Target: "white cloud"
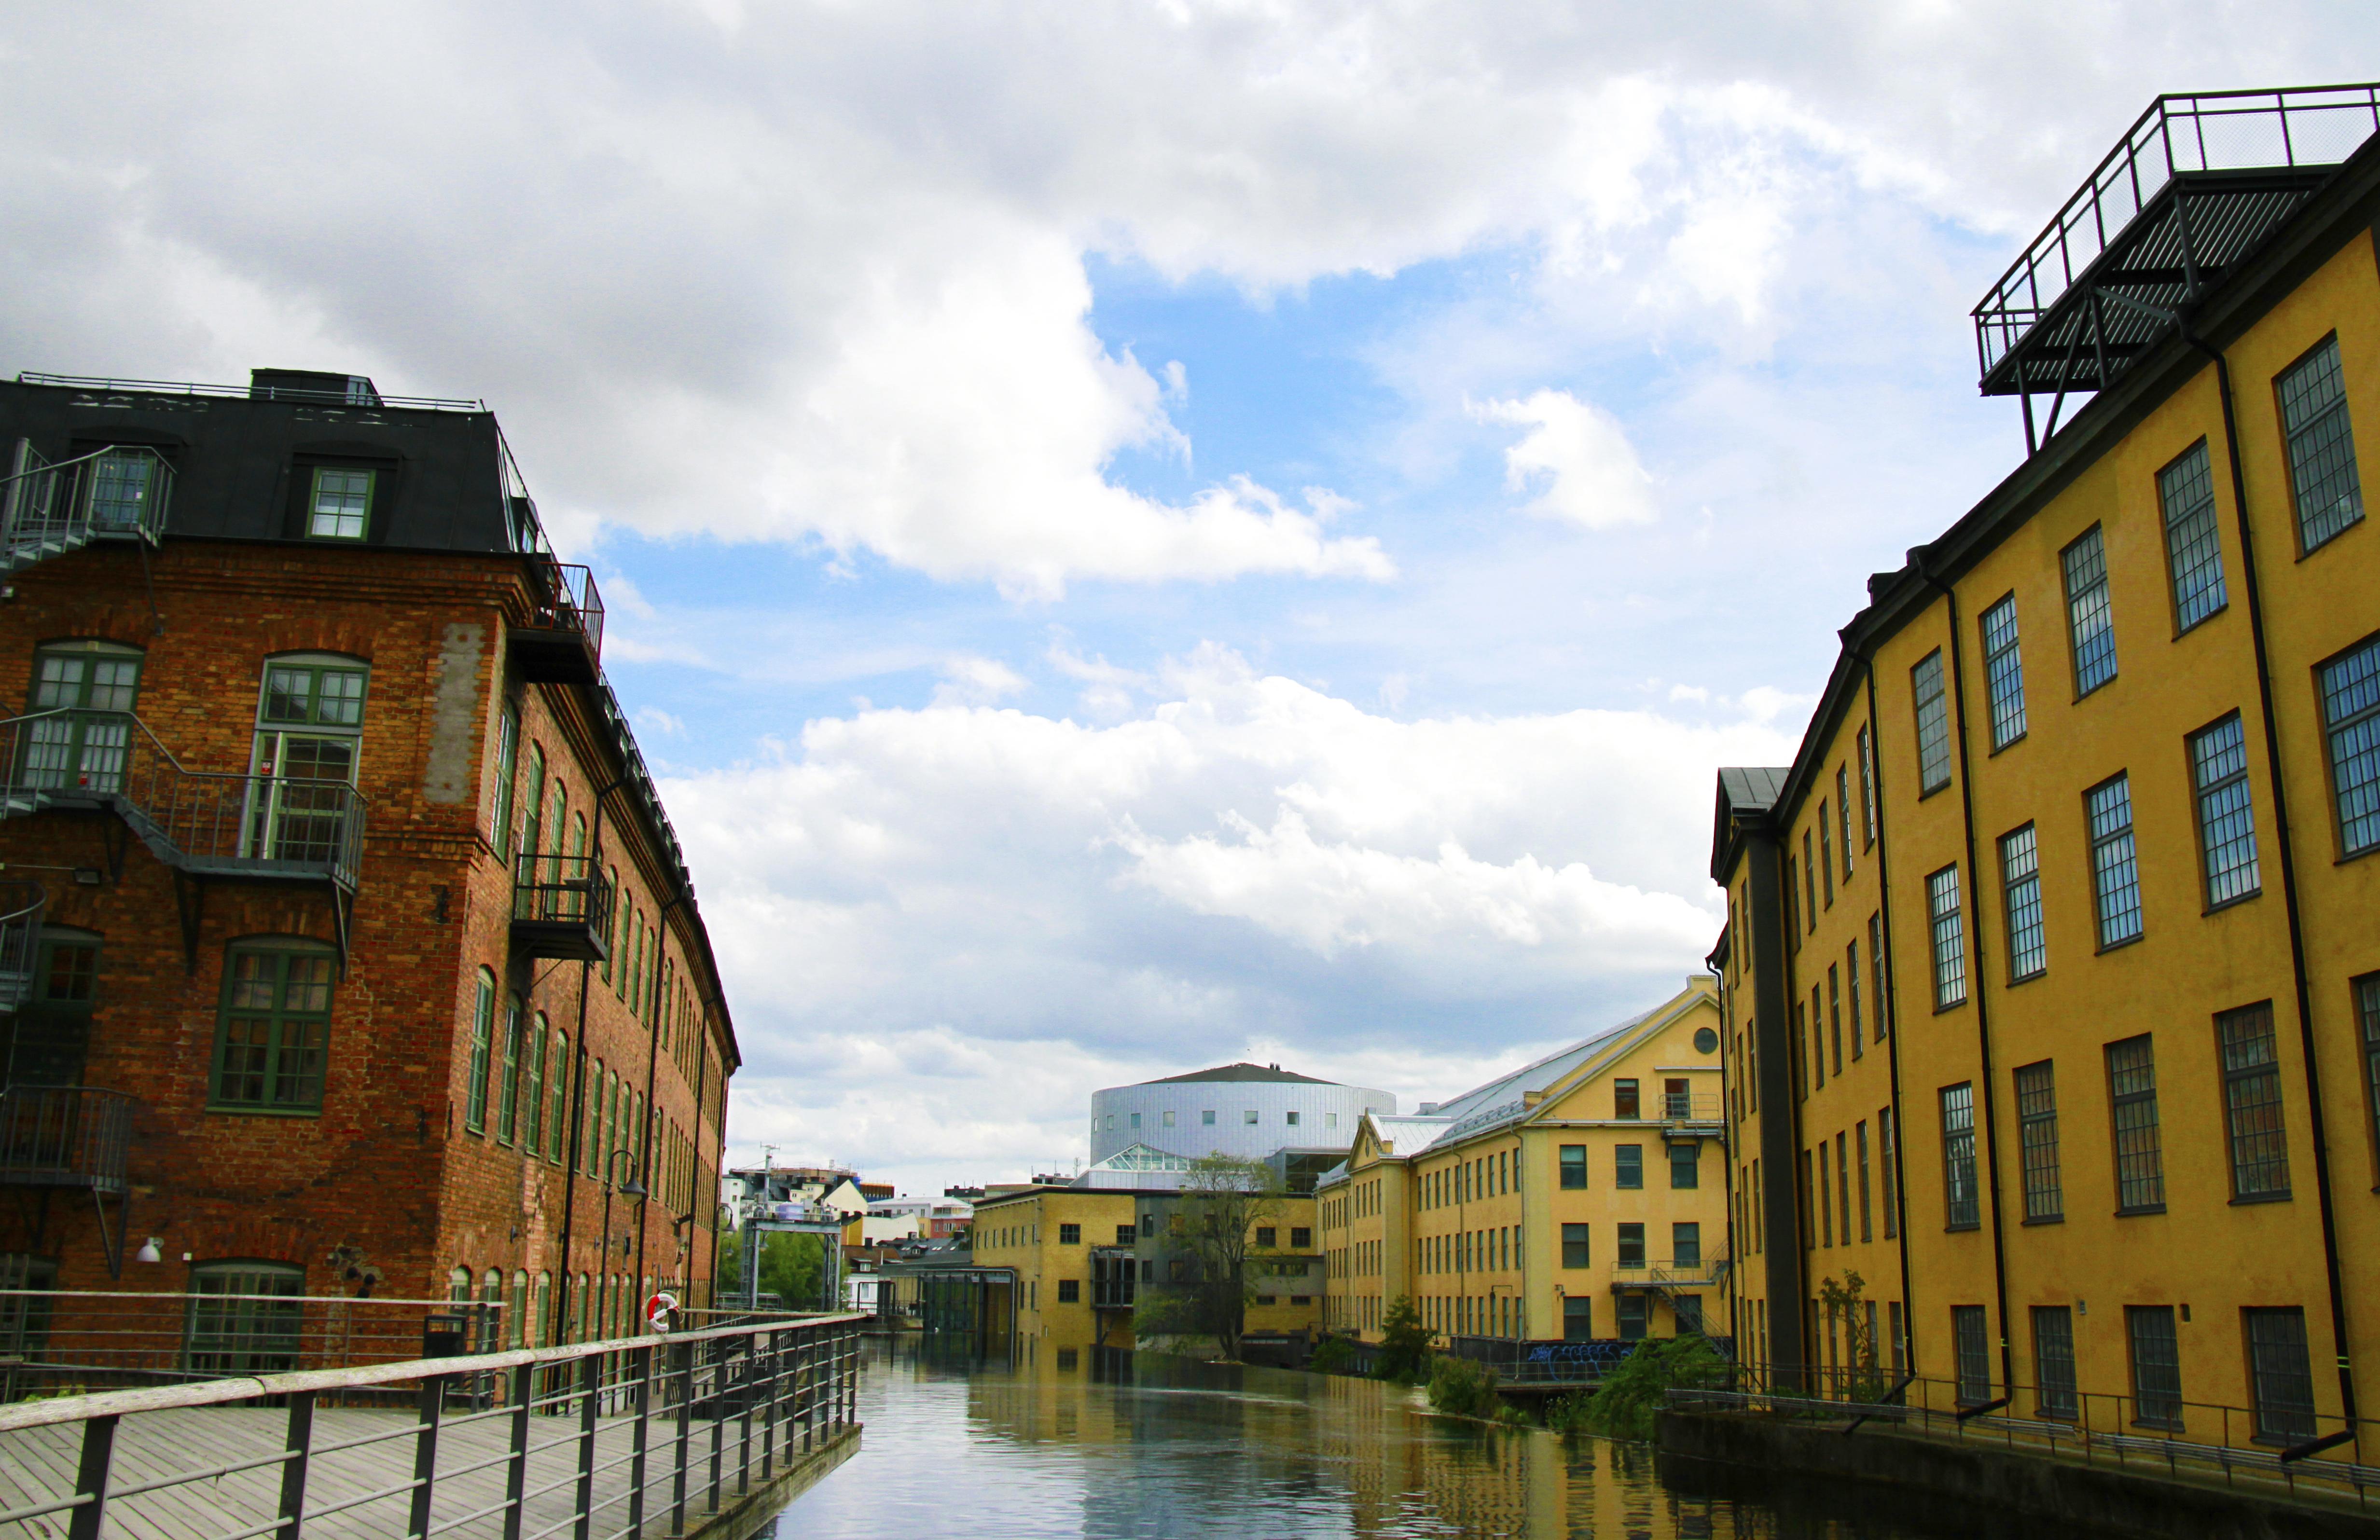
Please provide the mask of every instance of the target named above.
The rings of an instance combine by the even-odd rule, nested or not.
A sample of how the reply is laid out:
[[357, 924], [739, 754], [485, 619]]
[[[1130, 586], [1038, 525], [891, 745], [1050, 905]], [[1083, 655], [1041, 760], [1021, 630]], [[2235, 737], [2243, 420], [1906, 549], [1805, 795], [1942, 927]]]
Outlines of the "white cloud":
[[987, 706], [1026, 690], [1028, 681], [998, 660], [971, 656], [957, 656], [945, 660], [941, 666], [942, 680], [934, 689], [932, 702], [937, 707]]
[[1518, 493], [1537, 490], [1526, 510], [1541, 516], [1560, 519], [1592, 530], [1651, 522], [1658, 515], [1652, 494], [1653, 480], [1640, 462], [1621, 426], [1609, 413], [1564, 391], [1542, 389], [1523, 399], [1490, 400], [1472, 406], [1478, 420], [1525, 425], [1529, 430], [1505, 452], [1507, 489]]

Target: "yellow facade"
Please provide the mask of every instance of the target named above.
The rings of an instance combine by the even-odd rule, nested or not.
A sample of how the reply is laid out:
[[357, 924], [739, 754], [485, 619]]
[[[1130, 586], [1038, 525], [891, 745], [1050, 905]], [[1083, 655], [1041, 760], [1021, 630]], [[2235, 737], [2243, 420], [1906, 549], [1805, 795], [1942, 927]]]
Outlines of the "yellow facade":
[[[2100, 1393], [2111, 1418], [2212, 1440], [2228, 1437], [2285, 1445], [2339, 1431], [2355, 1398], [2367, 1417], [2380, 1390], [2380, 832], [2366, 825], [2374, 725], [2353, 721], [2360, 668], [2380, 662], [2380, 536], [2362, 516], [2314, 544], [2301, 503], [2315, 449], [2302, 430], [2294, 458], [2281, 395], [2336, 360], [2350, 444], [2325, 439], [2362, 488], [2380, 431], [2380, 260], [2372, 236], [2380, 161], [2367, 149], [2259, 262], [2242, 262], [2193, 314], [2202, 346], [2171, 333], [1984, 503], [1898, 573], [1876, 577], [1792, 767], [1722, 773], [1713, 875], [1728, 890], [1730, 926], [1720, 946], [1736, 1158], [1730, 1174], [1746, 1252], [1739, 1343], [1784, 1376], [1846, 1364], [1859, 1342], [1976, 1402], [2010, 1396], [2014, 1414], [2061, 1416]], [[1876, 1331], [1819, 1303], [1856, 1270]], [[2022, 665], [2022, 722], [2010, 712], [2010, 660]]]
[[1679, 996], [1640, 1017], [1418, 1116], [1366, 1116], [1346, 1165], [1318, 1186], [1330, 1272], [1330, 1326], [1376, 1341], [1391, 1304], [1410, 1296], [1432, 1334], [1543, 1340], [1671, 1335], [1683, 1328], [1725, 1332], [1730, 1247], [1721, 1117], [1723, 1077], [1716, 980], [1697, 976]]
[[1094, 1347], [1130, 1348], [1134, 1342], [1129, 1307], [1100, 1308], [1093, 1284], [1093, 1250], [1129, 1253], [1134, 1243], [1137, 1194], [1124, 1191], [1041, 1186], [987, 1196], [976, 1204], [972, 1239], [973, 1262], [978, 1268], [1009, 1269], [1014, 1280], [1005, 1292], [994, 1287], [992, 1314], [1013, 1321], [1015, 1341], [1033, 1344], [1032, 1353]]

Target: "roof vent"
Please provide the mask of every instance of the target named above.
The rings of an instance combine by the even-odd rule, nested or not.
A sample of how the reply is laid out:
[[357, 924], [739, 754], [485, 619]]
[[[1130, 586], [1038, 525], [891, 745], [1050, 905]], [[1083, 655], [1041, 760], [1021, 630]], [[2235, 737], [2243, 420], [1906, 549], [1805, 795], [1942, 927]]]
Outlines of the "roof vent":
[[1267, 1065], [1269, 1069], [1275, 1072], [1279, 1072], [1281, 1066], [1277, 1062]]

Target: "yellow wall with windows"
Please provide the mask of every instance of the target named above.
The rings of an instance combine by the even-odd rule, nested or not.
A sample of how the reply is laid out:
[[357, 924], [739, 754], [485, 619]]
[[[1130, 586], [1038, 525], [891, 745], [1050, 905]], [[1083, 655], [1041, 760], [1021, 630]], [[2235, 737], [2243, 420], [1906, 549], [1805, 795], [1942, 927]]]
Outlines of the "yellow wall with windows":
[[[976, 1204], [972, 1244], [974, 1264], [979, 1267], [1003, 1267], [1014, 1270], [1014, 1303], [1017, 1339], [1039, 1341], [1034, 1352], [1094, 1346], [1132, 1347], [1130, 1311], [1100, 1312], [1093, 1309], [1092, 1248], [1117, 1246], [1119, 1231], [1135, 1226], [1135, 1194], [1127, 1191], [1041, 1187], [984, 1198]], [[1074, 1282], [1076, 1299], [1063, 1301], [1062, 1283]]]

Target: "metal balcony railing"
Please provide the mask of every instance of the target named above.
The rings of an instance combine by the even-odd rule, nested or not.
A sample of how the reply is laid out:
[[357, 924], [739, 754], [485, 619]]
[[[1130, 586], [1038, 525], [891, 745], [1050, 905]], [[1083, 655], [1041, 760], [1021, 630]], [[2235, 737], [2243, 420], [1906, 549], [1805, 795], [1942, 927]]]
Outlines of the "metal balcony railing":
[[1722, 1283], [1729, 1271], [1729, 1259], [1724, 1256], [1699, 1256], [1658, 1262], [1647, 1259], [1622, 1259], [1613, 1264], [1613, 1289], [1711, 1288]]
[[1722, 1115], [1722, 1098], [1716, 1095], [1698, 1096], [1685, 1093], [1665, 1093], [1662, 1098], [1662, 1117], [1669, 1122], [1718, 1122]]
[[602, 961], [608, 956], [615, 890], [593, 855], [525, 852], [515, 858], [512, 927], [515, 942], [532, 956]]
[[[191, 771], [132, 713], [61, 709], [0, 721], [0, 818], [28, 814], [60, 803], [112, 806], [162, 861], [198, 875], [327, 878], [350, 893], [357, 886], [367, 810], [366, 798], [344, 780], [309, 774], [292, 766], [268, 764], [254, 774]], [[315, 764], [338, 768], [337, 758], [323, 755]]]
[[12, 1085], [0, 1092], [0, 1185], [86, 1189], [118, 1195], [126, 1191], [133, 1098], [124, 1093], [94, 1087]]
[[513, 659], [522, 677], [540, 682], [591, 684], [600, 678], [600, 660], [605, 608], [589, 567], [558, 562], [540, 552], [531, 562], [534, 612], [524, 624], [512, 629], [508, 642]]
[[61, 462], [45, 461], [27, 440], [17, 443], [8, 474], [0, 480], [0, 569], [12, 572], [77, 549], [100, 537], [129, 537], [156, 543], [164, 532], [174, 479], [173, 467], [155, 450], [140, 446], [115, 446]]

